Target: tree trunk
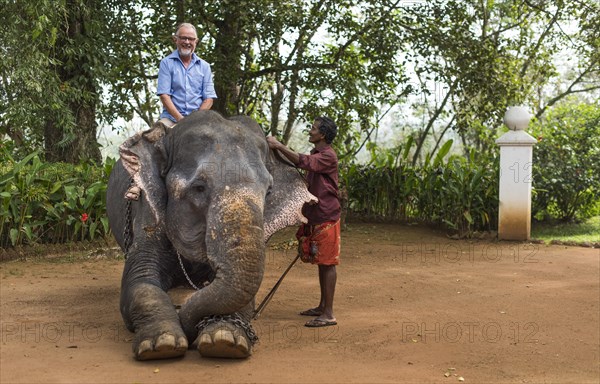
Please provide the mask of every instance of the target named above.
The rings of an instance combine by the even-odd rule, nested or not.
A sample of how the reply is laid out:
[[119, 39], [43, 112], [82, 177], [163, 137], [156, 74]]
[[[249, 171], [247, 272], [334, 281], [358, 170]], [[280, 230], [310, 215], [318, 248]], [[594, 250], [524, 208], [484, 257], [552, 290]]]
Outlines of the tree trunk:
[[224, 11], [224, 18], [215, 23], [218, 29], [217, 38], [215, 42], [215, 61], [213, 69], [215, 90], [218, 98], [214, 100], [213, 109], [225, 116], [233, 115], [238, 113], [239, 91], [237, 80], [241, 78], [242, 73], [240, 59], [241, 59], [243, 50], [241, 44], [242, 40], [241, 31], [241, 14], [233, 7]]
[[274, 86], [275, 84], [275, 91], [271, 91], [271, 118], [270, 135], [276, 136], [278, 132], [279, 118], [280, 113], [283, 100], [283, 96], [284, 88], [280, 80], [281, 75], [278, 72], [275, 76]]
[[74, 126], [72, 130], [53, 117], [47, 119], [44, 132], [46, 160], [52, 162], [66, 162], [75, 164], [85, 160], [100, 163], [102, 159], [97, 140], [96, 106], [99, 101], [93, 70], [93, 57], [81, 47], [81, 42], [92, 39], [86, 33], [85, 25], [88, 17], [77, 1], [69, 0], [67, 6], [69, 10], [67, 24], [63, 26], [65, 35], [57, 40], [57, 58], [60, 62], [55, 67], [61, 82], [68, 89], [73, 89], [65, 93], [66, 102], [73, 118]]

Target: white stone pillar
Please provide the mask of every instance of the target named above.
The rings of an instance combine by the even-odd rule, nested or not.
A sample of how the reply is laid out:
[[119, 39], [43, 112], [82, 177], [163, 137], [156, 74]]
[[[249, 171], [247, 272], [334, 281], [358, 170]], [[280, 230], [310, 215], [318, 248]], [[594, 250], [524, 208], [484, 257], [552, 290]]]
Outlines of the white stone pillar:
[[532, 179], [532, 161], [533, 145], [538, 141], [523, 130], [528, 127], [531, 116], [526, 107], [509, 107], [504, 117], [504, 122], [510, 130], [495, 141], [500, 147], [499, 211], [498, 228], [498, 240], [529, 240], [531, 228], [531, 201]]

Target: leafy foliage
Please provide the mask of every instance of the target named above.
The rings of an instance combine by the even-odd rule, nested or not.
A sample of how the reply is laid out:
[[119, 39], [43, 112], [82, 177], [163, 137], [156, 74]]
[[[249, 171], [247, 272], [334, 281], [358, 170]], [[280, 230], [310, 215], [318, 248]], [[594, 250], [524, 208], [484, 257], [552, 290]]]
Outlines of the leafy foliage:
[[85, 240], [92, 240], [109, 234], [108, 222], [105, 211], [106, 199], [106, 186], [112, 162], [103, 167], [88, 164], [74, 165], [63, 163], [45, 163], [40, 160], [39, 151], [30, 154], [20, 161], [15, 161], [4, 148], [2, 155], [2, 165], [0, 169], [0, 247], [39, 243], [60, 243]]
[[[189, 21], [198, 27], [199, 43], [196, 52], [212, 64], [219, 96], [214, 108], [224, 114], [248, 114], [260, 121], [268, 132], [288, 142], [294, 131], [319, 114], [327, 114], [339, 123], [341, 140], [336, 144], [343, 162], [349, 162], [370, 142], [375, 143], [383, 121], [390, 112], [409, 109], [408, 118], [392, 119], [396, 129], [408, 129], [416, 142], [411, 163], [422, 162], [428, 149], [435, 152], [448, 137], [459, 138], [467, 153], [470, 147], [489, 152], [506, 106], [524, 103], [536, 106], [536, 116], [571, 93], [591, 95], [599, 89], [598, 18], [600, 11], [596, 3], [571, 0], [538, 3], [525, 0], [496, 1], [312, 0], [297, 2], [268, 0], [246, 1], [184, 0], [34, 0], [26, 2], [6, 1], [0, 19], [3, 36], [0, 66], [0, 131], [18, 143], [16, 157], [43, 147], [48, 160], [64, 160], [75, 163], [82, 159], [99, 160], [94, 131], [98, 123], [113, 124], [138, 118], [150, 125], [158, 115], [159, 103], [154, 93], [159, 60], [174, 48], [170, 37], [179, 22]], [[567, 76], [560, 77], [554, 59], [563, 49], [572, 49], [574, 60], [568, 67]]]
[[[154, 94], [159, 59], [173, 49], [170, 38], [177, 23], [188, 21], [198, 26], [199, 42], [195, 52], [212, 65], [218, 98], [213, 108], [225, 115], [242, 114], [250, 115], [265, 126], [265, 130], [288, 141], [296, 125], [325, 113], [338, 121], [345, 137], [365, 137], [366, 132], [376, 127], [381, 104], [396, 104], [402, 97], [396, 93], [397, 84], [403, 81], [403, 65], [395, 59], [402, 45], [400, 16], [404, 1], [363, 0], [358, 2], [338, 0], [292, 2], [271, 0], [251, 1], [113, 1], [114, 15], [109, 22], [110, 49], [119, 60], [109, 62], [109, 102], [103, 110], [108, 118], [139, 116], [150, 125], [156, 116], [158, 104]], [[354, 149], [361, 145], [354, 143]]]
[[534, 147], [533, 170], [533, 183], [535, 194], [533, 200], [533, 215], [539, 218], [556, 218], [565, 221], [588, 218], [598, 213], [596, 208], [600, 198], [600, 144], [598, 139], [600, 135], [600, 104], [576, 104], [571, 102], [561, 104], [550, 111], [545, 118], [535, 124], [533, 132], [538, 138], [538, 144]]
[[103, 33], [106, 11], [99, 0], [33, 0], [28, 2], [12, 1], [3, 2], [0, 18], [3, 39], [0, 48], [3, 58], [0, 64], [0, 134], [7, 135], [18, 144], [17, 149], [28, 153], [36, 149], [44, 149], [43, 155], [50, 161], [62, 160], [73, 163], [85, 160], [100, 162], [100, 153], [96, 137], [97, 120], [96, 109], [100, 101], [100, 84], [105, 77], [104, 66], [110, 54], [101, 48], [106, 45]]
[[448, 160], [444, 161], [452, 145], [452, 141], [447, 141], [433, 158], [428, 155], [423, 166], [413, 166], [407, 158], [413, 141], [409, 141], [404, 146], [386, 154], [384, 163], [376, 165], [353, 165], [345, 170], [343, 179], [348, 191], [348, 208], [351, 213], [377, 218], [425, 223], [455, 230], [462, 234], [467, 234], [476, 230], [488, 230], [496, 227], [498, 214], [498, 162], [496, 157], [485, 158], [477, 158], [473, 151], [467, 159], [456, 155], [449, 156]]

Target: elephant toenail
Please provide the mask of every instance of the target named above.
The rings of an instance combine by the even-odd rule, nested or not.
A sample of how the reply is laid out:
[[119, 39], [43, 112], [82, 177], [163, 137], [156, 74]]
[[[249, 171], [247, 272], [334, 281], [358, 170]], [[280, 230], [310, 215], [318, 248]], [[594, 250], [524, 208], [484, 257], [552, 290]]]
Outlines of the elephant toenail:
[[138, 346], [136, 355], [139, 357], [140, 356], [145, 352], [153, 350], [152, 349], [152, 342], [149, 340], [143, 340]]
[[220, 329], [215, 334], [215, 343], [221, 341], [222, 341], [231, 345], [235, 345], [235, 342], [233, 334], [229, 331]]
[[208, 333], [204, 333], [200, 336], [200, 340], [199, 345], [203, 345], [212, 344], [213, 342], [211, 337]]
[[249, 347], [245, 337], [241, 336], [237, 338], [237, 345], [241, 348], [239, 349], [247, 350], [245, 351], [249, 350]]
[[170, 346], [171, 348], [175, 347], [175, 338], [173, 335], [169, 334], [164, 334], [160, 335], [156, 342], [155, 348], [156, 350], [160, 350], [165, 347], [169, 348]]

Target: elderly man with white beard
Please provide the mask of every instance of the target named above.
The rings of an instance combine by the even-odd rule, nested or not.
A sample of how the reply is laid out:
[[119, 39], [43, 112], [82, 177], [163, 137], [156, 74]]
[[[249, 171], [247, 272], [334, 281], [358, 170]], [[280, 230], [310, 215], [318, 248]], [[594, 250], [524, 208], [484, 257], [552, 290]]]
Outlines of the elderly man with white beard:
[[[211, 67], [207, 62], [201, 59], [194, 53], [198, 40], [196, 29], [191, 23], [182, 23], [176, 29], [176, 33], [172, 36], [177, 49], [161, 60], [158, 75], [157, 94], [160, 98], [163, 106], [162, 112], [157, 123], [163, 123], [167, 128], [171, 128], [179, 121], [196, 110], [210, 109], [213, 104], [213, 99], [217, 98], [212, 77]], [[133, 181], [124, 198], [131, 200], [138, 200], [140, 195], [140, 188]]]
[[203, 109], [210, 109], [213, 103], [213, 99], [217, 98], [214, 87], [211, 68], [207, 62], [199, 58], [194, 52], [198, 40], [195, 27], [189, 23], [181, 23], [172, 38], [178, 48], [160, 62], [158, 77], [157, 93], [163, 105], [163, 109], [159, 120], [168, 127], [171, 127], [186, 116], [196, 110]]

